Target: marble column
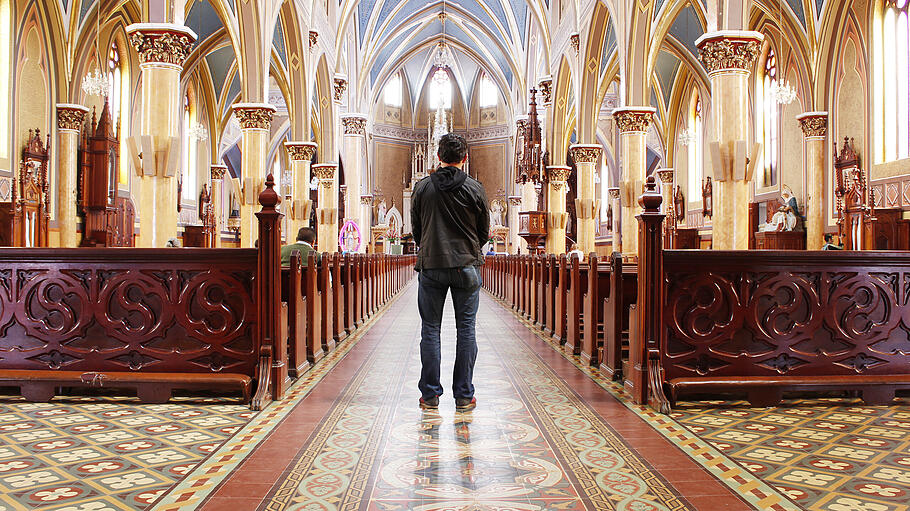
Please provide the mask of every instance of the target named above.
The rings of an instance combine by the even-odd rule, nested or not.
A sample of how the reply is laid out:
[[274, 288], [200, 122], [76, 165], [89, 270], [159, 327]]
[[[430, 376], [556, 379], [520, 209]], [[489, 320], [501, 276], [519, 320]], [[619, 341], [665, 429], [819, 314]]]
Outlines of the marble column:
[[612, 215], [611, 219], [612, 223], [612, 252], [622, 252], [622, 223], [621, 199], [620, 188], [616, 187], [607, 188], [612, 208]]
[[310, 199], [310, 169], [312, 160], [317, 148], [316, 142], [285, 142], [285, 147], [289, 156], [292, 180], [292, 202], [286, 206], [289, 226], [288, 233], [288, 239], [293, 240], [300, 228], [308, 225], [312, 206]]
[[215, 236], [214, 243], [214, 248], [219, 248], [222, 246], [221, 233], [223, 229], [224, 205], [224, 177], [227, 171], [227, 167], [223, 165], [213, 165], [210, 167], [211, 177], [211, 197], [214, 220], [214, 232]]
[[[364, 181], [366, 169], [366, 136], [367, 116], [362, 114], [350, 113], [341, 116], [343, 131], [343, 150], [345, 181], [347, 186], [346, 203], [350, 205], [358, 204], [361, 194], [366, 188]], [[346, 208], [344, 221], [354, 220], [362, 230], [367, 220], [363, 213], [363, 207], [350, 210]]]
[[509, 252], [513, 254], [517, 253], [522, 241], [523, 241], [518, 234], [518, 224], [519, 222], [518, 215], [521, 209], [522, 201], [522, 196], [509, 196], [508, 199], [509, 206], [508, 215], [508, 220], [510, 231], [510, 248]]
[[77, 213], [77, 200], [78, 152], [81, 132], [88, 108], [81, 105], [67, 104], [56, 104], [58, 135], [59, 171], [57, 182], [57, 218], [60, 235], [60, 246], [66, 248], [79, 247], [80, 239], [77, 229], [78, 220]]
[[139, 245], [146, 247], [163, 247], [170, 238], [176, 237], [178, 220], [176, 175], [181, 148], [179, 135], [184, 103], [180, 80], [184, 63], [197, 37], [193, 31], [183, 25], [170, 23], [140, 23], [128, 26], [126, 30], [139, 57], [142, 88], [140, 93], [141, 119], [136, 147], [142, 155], [142, 191], [139, 202], [140, 236]]
[[647, 170], [646, 140], [649, 127], [653, 121], [656, 110], [652, 107], [624, 107], [613, 110], [613, 116], [620, 133], [622, 156], [622, 173], [620, 187], [622, 210], [621, 221], [622, 242], [623, 254], [636, 256], [638, 252], [638, 224], [636, 218], [640, 211], [638, 199], [642, 192]]
[[548, 254], [561, 254], [566, 253], [566, 230], [568, 218], [566, 199], [568, 188], [568, 179], [571, 173], [571, 168], [567, 166], [550, 166], [546, 168], [548, 176], [547, 192], [548, 196], [547, 225], [547, 236], [545, 248]]
[[266, 103], [238, 103], [233, 106], [233, 112], [237, 117], [242, 130], [241, 147], [241, 187], [242, 191], [241, 204], [241, 247], [250, 248], [254, 246], [254, 242], [258, 235], [258, 223], [255, 213], [258, 209], [258, 196], [264, 186], [267, 163], [268, 146], [270, 135], [271, 123], [273, 115], [276, 110], [274, 106]]
[[808, 185], [808, 198], [805, 210], [806, 220], [807, 250], [820, 250], [824, 243], [825, 215], [824, 191], [825, 187], [825, 156], [828, 113], [822, 111], [818, 112], [808, 112], [796, 117], [799, 122], [805, 138]]
[[750, 199], [751, 172], [746, 162], [757, 151], [747, 145], [751, 115], [749, 101], [749, 76], [756, 57], [760, 54], [763, 35], [757, 32], [743, 31], [721, 31], [706, 33], [696, 41], [700, 59], [707, 69], [711, 83], [710, 140], [708, 145], [712, 160], [714, 188], [712, 200], [713, 248], [721, 250], [748, 250], [749, 231], [748, 206]]
[[672, 207], [673, 188], [675, 177], [674, 169], [670, 168], [663, 168], [655, 170], [660, 184], [661, 193], [663, 200], [661, 207], [661, 211], [665, 216]]
[[339, 231], [338, 218], [338, 194], [337, 163], [324, 163], [311, 166], [313, 174], [319, 181], [317, 204], [317, 220], [318, 224], [317, 235], [317, 247], [320, 252], [337, 252]]
[[371, 194], [360, 195], [360, 206], [361, 218], [364, 220], [364, 224], [359, 226], [361, 234], [361, 244], [360, 253], [367, 253], [371, 252], [370, 246], [371, 242], [372, 212], [372, 207], [374, 196]]
[[603, 148], [598, 144], [577, 144], [570, 147], [577, 171], [576, 176], [576, 189], [577, 197], [575, 201], [577, 225], [576, 227], [578, 248], [584, 252], [586, 258], [589, 253], [595, 251], [596, 226], [595, 226], [597, 210], [600, 202], [595, 197], [595, 174], [597, 170], [597, 164]]

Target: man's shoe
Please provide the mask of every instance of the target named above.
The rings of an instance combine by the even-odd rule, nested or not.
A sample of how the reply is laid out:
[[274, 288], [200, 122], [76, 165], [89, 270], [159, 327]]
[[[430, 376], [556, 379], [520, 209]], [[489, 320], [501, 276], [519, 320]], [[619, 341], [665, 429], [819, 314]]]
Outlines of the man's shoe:
[[456, 410], [461, 412], [473, 410], [476, 406], [476, 398], [456, 398]]
[[425, 410], [430, 409], [434, 410], [438, 408], [439, 402], [438, 395], [427, 399], [420, 397], [419, 404], [420, 408]]

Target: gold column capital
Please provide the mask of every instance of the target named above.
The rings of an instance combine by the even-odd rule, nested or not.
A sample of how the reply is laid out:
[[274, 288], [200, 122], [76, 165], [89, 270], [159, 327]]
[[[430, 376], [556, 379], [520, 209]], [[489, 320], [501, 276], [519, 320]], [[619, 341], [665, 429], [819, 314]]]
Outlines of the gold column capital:
[[275, 107], [267, 103], [238, 103], [233, 106], [233, 112], [237, 117], [242, 130], [257, 129], [269, 130], [271, 126], [271, 122], [276, 109]]
[[828, 112], [821, 111], [817, 112], [807, 112], [795, 117], [799, 122], [803, 133], [806, 138], [824, 138], [827, 133], [827, 128]]
[[540, 91], [543, 105], [549, 105], [552, 100], [552, 83], [553, 81], [551, 76], [548, 75], [541, 78], [538, 83], [538, 90]]
[[699, 59], [705, 66], [709, 74], [726, 71], [737, 71], [749, 73], [761, 51], [761, 44], [764, 39], [763, 34], [753, 31], [740, 31], [731, 30], [706, 33], [694, 42], [699, 49]]
[[330, 187], [333, 185], [336, 172], [338, 166], [337, 163], [324, 163], [312, 165], [311, 169], [313, 174], [319, 181], [322, 186], [326, 187]]
[[311, 161], [315, 153], [318, 146], [315, 142], [293, 142], [289, 141], [284, 143], [286, 149], [289, 157], [293, 161]]
[[318, 43], [318, 39], [319, 35], [317, 31], [312, 31], [312, 30], [308, 32], [309, 42], [309, 48], [311, 51], [316, 47]]
[[341, 117], [344, 129], [344, 135], [349, 135], [362, 136], [366, 134], [367, 116], [360, 114], [346, 114]]
[[548, 166], [546, 168], [550, 184], [560, 191], [568, 191], [568, 180], [571, 174], [571, 167], [567, 166]]
[[665, 168], [661, 169], [657, 169], [656, 173], [659, 180], [661, 184], [671, 185], [674, 180], [675, 173], [674, 169], [670, 168]]
[[340, 74], [335, 74], [333, 79], [334, 85], [334, 100], [337, 102], [341, 102], [343, 95], [347, 88], [348, 83], [346, 75]]
[[620, 188], [616, 187], [611, 187], [607, 189], [608, 193], [608, 194], [611, 199], [616, 200], [620, 199]]
[[598, 144], [576, 144], [570, 146], [569, 150], [572, 157], [576, 163], [595, 163], [599, 157], [602, 151], [602, 147]]
[[166, 64], [181, 67], [192, 50], [192, 45], [197, 39], [197, 35], [190, 29], [183, 25], [164, 23], [139, 23], [128, 26], [126, 30], [129, 35], [130, 42], [136, 50], [141, 64], [152, 63]]
[[62, 130], [81, 131], [85, 120], [85, 117], [89, 110], [87, 107], [75, 104], [56, 104], [57, 123], [57, 127]]
[[656, 113], [656, 109], [652, 107], [622, 107], [613, 110], [613, 117], [621, 134], [634, 133], [647, 133]]
[[373, 195], [361, 195], [360, 198], [360, 203], [363, 205], [371, 205], [373, 201]]
[[211, 175], [211, 180], [223, 180], [227, 170], [227, 166], [223, 165], [211, 165], [210, 169]]
[[570, 36], [570, 44], [576, 56], [579, 54], [580, 48], [580, 34], [574, 31]]
[[508, 200], [511, 206], [518, 207], [521, 205], [522, 201], [522, 196], [510, 196], [509, 195]]

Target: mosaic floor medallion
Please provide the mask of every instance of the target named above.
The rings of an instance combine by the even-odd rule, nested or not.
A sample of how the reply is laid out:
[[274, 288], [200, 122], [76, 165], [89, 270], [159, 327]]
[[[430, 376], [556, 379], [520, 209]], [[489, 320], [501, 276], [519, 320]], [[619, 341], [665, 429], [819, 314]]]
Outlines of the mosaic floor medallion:
[[[344, 390], [339, 401], [259, 509], [276, 510], [473, 510], [477, 509], [526, 510], [591, 509], [645, 511], [689, 509], [686, 503], [550, 370], [518, 340], [484, 338], [478, 328], [480, 353], [474, 375], [484, 375], [476, 395], [480, 405], [473, 412], [457, 413], [449, 390], [442, 398], [439, 411], [423, 412], [416, 406], [420, 364], [417, 318], [409, 318], [408, 323], [399, 325], [400, 336], [380, 344]], [[447, 317], [443, 326], [443, 373], [449, 372], [454, 355], [454, 319]]]

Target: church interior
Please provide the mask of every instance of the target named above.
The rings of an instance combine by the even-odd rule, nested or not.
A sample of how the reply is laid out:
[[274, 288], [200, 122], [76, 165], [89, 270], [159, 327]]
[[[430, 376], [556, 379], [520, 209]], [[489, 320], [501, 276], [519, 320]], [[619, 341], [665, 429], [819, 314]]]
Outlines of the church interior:
[[[106, 511], [111, 510], [737, 510], [910, 511], [910, 0], [0, 0], [0, 94], [9, 104], [0, 121], [0, 510]], [[476, 410], [459, 412], [447, 394], [436, 411], [417, 408], [421, 334], [411, 208], [415, 185], [438, 168], [437, 142], [452, 131], [468, 141], [467, 173], [484, 185], [491, 220], [477, 321]], [[449, 307], [443, 322], [443, 385], [450, 385], [456, 323]], [[282, 263], [281, 250], [306, 226], [315, 232], [315, 250]]]

